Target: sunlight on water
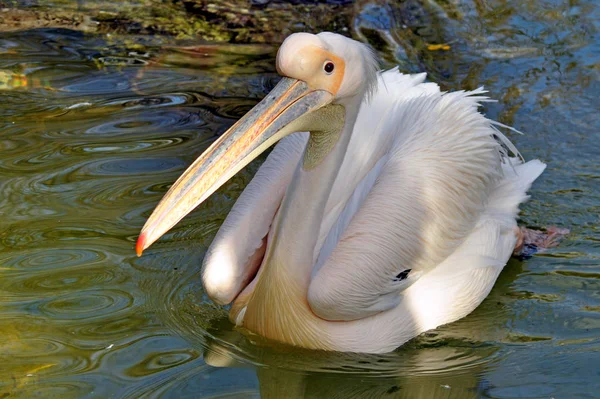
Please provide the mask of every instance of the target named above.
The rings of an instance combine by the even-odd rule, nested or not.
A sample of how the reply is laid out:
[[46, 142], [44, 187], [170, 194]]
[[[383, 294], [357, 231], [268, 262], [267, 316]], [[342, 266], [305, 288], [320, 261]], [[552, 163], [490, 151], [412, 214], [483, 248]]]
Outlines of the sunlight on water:
[[279, 79], [274, 70], [275, 45], [207, 46], [201, 51], [184, 50], [177, 41], [160, 38], [134, 38], [145, 45], [145, 55], [132, 54], [122, 39], [88, 35], [69, 30], [47, 29], [0, 33], [0, 333], [0, 398], [12, 397], [335, 398], [484, 398], [594, 397], [600, 391], [597, 354], [600, 347], [600, 237], [598, 233], [600, 134], [597, 113], [600, 103], [598, 28], [600, 17], [593, 1], [572, 2], [466, 1], [455, 4], [440, 1], [433, 12], [409, 2], [394, 11], [381, 4], [363, 2], [357, 10], [354, 34], [376, 46], [387, 68], [399, 63], [405, 72], [425, 71], [446, 90], [473, 89], [483, 84], [497, 103], [486, 104], [485, 114], [527, 133], [511, 137], [527, 159], [539, 158], [548, 163], [548, 170], [534, 186], [531, 201], [523, 207], [522, 222], [530, 226], [557, 225], [570, 228], [573, 234], [559, 247], [522, 262], [511, 259], [485, 303], [465, 319], [427, 333], [388, 355], [328, 354], [264, 344], [260, 338], [241, 335], [227, 322], [226, 311], [211, 304], [202, 292], [199, 273], [203, 255], [232, 204], [255, 172], [260, 160], [246, 168], [138, 259], [133, 245], [147, 216], [181, 172], [214, 140], [268, 92]]

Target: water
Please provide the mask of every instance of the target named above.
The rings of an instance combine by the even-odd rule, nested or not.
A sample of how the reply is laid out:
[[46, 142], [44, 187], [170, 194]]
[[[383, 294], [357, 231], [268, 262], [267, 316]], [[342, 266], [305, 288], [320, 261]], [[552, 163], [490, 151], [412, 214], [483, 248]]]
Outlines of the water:
[[68, 30], [35, 30], [0, 33], [0, 336], [0, 398], [15, 397], [308, 398], [600, 398], [600, 235], [598, 230], [600, 205], [599, 61], [598, 33], [600, 16], [593, 1], [518, 1], [428, 3], [406, 2], [394, 9], [381, 2], [358, 4], [353, 32], [377, 47], [386, 67], [399, 63], [405, 72], [427, 71], [444, 89], [473, 89], [483, 84], [498, 102], [485, 105], [487, 115], [527, 133], [510, 136], [527, 159], [538, 157], [549, 164], [546, 173], [534, 184], [531, 201], [523, 206], [522, 223], [532, 227], [554, 225], [571, 228], [572, 233], [559, 247], [524, 261], [510, 260], [488, 298], [469, 317], [421, 336], [391, 354], [376, 356], [317, 353], [284, 347], [265, 347], [234, 331], [224, 317], [225, 311], [212, 305], [203, 294], [199, 278], [201, 259], [224, 217], [257, 168], [260, 159], [241, 172], [139, 259], [135, 257], [134, 244], [142, 224], [172, 182], [210, 143], [272, 88], [278, 79], [274, 71], [275, 46], [203, 46], [193, 51], [172, 48], [196, 44], [157, 37], [114, 37], [87, 35]]

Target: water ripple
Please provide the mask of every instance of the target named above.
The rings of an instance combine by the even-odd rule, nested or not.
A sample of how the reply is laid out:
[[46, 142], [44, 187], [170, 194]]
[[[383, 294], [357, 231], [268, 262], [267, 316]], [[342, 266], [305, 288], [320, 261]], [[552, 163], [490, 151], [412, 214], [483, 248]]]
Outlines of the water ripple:
[[111, 142], [107, 140], [100, 143], [86, 143], [70, 146], [64, 146], [61, 151], [64, 154], [98, 153], [109, 153], [113, 154], [120, 153], [127, 153], [132, 152], [139, 153], [150, 150], [161, 150], [172, 146], [183, 145], [190, 139], [187, 137], [170, 137], [168, 138], [159, 138], [151, 140], [142, 140], [133, 142], [129, 140], [121, 142], [122, 141], [117, 141]]
[[[36, 397], [55, 398], [74, 397], [72, 398], [83, 397], [92, 393], [97, 390], [96, 386], [94, 384], [79, 380], [75, 381], [62, 381], [58, 382], [54, 381], [46, 381], [40, 382], [33, 380], [32, 382], [19, 380], [15, 388], [8, 391], [9, 395], [13, 394], [19, 397], [27, 397], [31, 398]], [[24, 385], [19, 386], [20, 383]]]
[[21, 292], [25, 292], [29, 295], [43, 295], [50, 294], [54, 295], [76, 289], [88, 289], [114, 281], [117, 275], [113, 270], [102, 267], [89, 267], [83, 268], [80, 267], [76, 268], [61, 268], [54, 271], [40, 271], [33, 275], [27, 273], [21, 274], [12, 274], [9, 285], [5, 282], [0, 282], [0, 286], [5, 292], [5, 294], [10, 293], [17, 295]]
[[143, 359], [134, 366], [125, 371], [126, 375], [133, 377], [142, 377], [147, 375], [154, 374], [160, 371], [169, 369], [181, 365], [198, 358], [200, 353], [192, 349], [182, 349], [180, 350], [174, 350], [158, 353], [150, 353]]
[[148, 316], [142, 313], [137, 313], [130, 308], [130, 314], [122, 314], [115, 317], [105, 317], [104, 319], [81, 324], [72, 327], [72, 331], [77, 338], [86, 344], [93, 343], [97, 346], [97, 343], [105, 343], [107, 347], [111, 343], [120, 343], [119, 341], [126, 343], [140, 339], [146, 336], [156, 325]]
[[191, 104], [197, 102], [196, 96], [192, 93], [170, 93], [172, 94], [151, 95], [140, 97], [123, 97], [121, 98], [108, 100], [97, 104], [99, 106], [120, 106], [129, 110], [153, 108], [157, 108], [176, 105]]
[[73, 173], [70, 177], [79, 180], [88, 179], [91, 177], [99, 177], [112, 176], [110, 177], [137, 175], [145, 173], [158, 173], [183, 169], [186, 165], [182, 159], [174, 157], [170, 158], [121, 158], [113, 157], [111, 158], [87, 163]]
[[[29, 272], [33, 272], [57, 268], [69, 268], [80, 265], [93, 265], [103, 262], [107, 257], [103, 251], [95, 249], [67, 248], [53, 249], [41, 248], [34, 250], [27, 250], [20, 253], [15, 251], [8, 259], [0, 259], [4, 268], [15, 270], [24, 269]], [[41, 233], [47, 238], [51, 238], [53, 234], [57, 234], [57, 231], [53, 230], [47, 233]], [[20, 246], [30, 246], [30, 242], [26, 241]], [[9, 247], [16, 247], [15, 243], [10, 243]], [[84, 235], [89, 236], [89, 232], [84, 231]], [[2, 241], [3, 246], [9, 243]]]
[[165, 129], [176, 130], [180, 130], [192, 128], [200, 128], [205, 124], [199, 113], [193, 113], [183, 109], [168, 109], [151, 112], [141, 112], [135, 115], [125, 117], [96, 125], [86, 130], [83, 134], [101, 134], [103, 138], [112, 136], [125, 135], [143, 135], [145, 136], [158, 133], [164, 133]]
[[37, 309], [45, 315], [58, 320], [65, 319], [71, 320], [76, 319], [84, 319], [92, 321], [97, 318], [103, 318], [106, 314], [115, 315], [130, 308], [133, 305], [134, 299], [131, 295], [121, 290], [104, 290], [100, 291], [82, 292], [71, 293], [51, 298], [38, 305]]

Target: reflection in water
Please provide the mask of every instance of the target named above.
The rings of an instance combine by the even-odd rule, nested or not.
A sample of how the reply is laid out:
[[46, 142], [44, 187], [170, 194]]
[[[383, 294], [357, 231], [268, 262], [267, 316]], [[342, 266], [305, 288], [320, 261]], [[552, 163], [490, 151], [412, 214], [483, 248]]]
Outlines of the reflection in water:
[[[523, 207], [523, 223], [533, 227], [553, 224], [570, 227], [573, 233], [560, 247], [521, 263], [513, 260], [504, 270], [489, 297], [469, 317], [419, 337], [393, 353], [382, 356], [318, 353], [271, 345], [235, 331], [225, 318], [225, 311], [210, 304], [203, 295], [198, 273], [204, 252], [233, 203], [255, 171], [258, 163], [250, 165], [140, 258], [134, 257], [134, 241], [151, 210], [187, 165], [273, 87], [278, 78], [273, 69], [274, 46], [205, 46], [193, 49], [162, 38], [90, 36], [67, 30], [44, 29], [0, 34], [0, 337], [0, 397], [160, 397], [164, 398], [267, 397], [347, 398], [356, 397], [492, 397], [496, 398], [594, 397], [600, 389], [597, 373], [600, 300], [598, 216], [598, 122], [594, 110], [598, 109], [599, 13], [593, 0], [567, 2], [541, 1], [386, 2], [357, 0], [352, 33], [376, 46], [387, 67], [399, 62], [405, 72], [428, 71], [445, 89], [473, 89], [483, 84], [499, 102], [486, 104], [486, 115], [527, 132], [512, 138], [527, 158], [539, 157], [550, 166], [534, 187], [533, 200]], [[133, 40], [138, 55], [130, 55]]]
[[[397, 399], [404, 398], [480, 398], [484, 384], [479, 379], [481, 368], [467, 367], [458, 373], [409, 374], [405, 376], [380, 376], [369, 373], [322, 373], [294, 371], [279, 368], [263, 367], [256, 370], [259, 383], [259, 390], [261, 398], [332, 398], [363, 399], [384, 397]], [[434, 361], [446, 363], [448, 353], [430, 353], [426, 350], [413, 352], [410, 364], [418, 364], [420, 358], [427, 356], [439, 357], [435, 359], [425, 359], [425, 364]], [[220, 366], [228, 359], [230, 363], [236, 361], [231, 358], [227, 359], [223, 358], [222, 351], [215, 360], [210, 350], [204, 357], [208, 364]], [[348, 359], [348, 364], [356, 364], [357, 359]], [[311, 367], [311, 363], [307, 362], [306, 366]], [[236, 367], [229, 363], [228, 367]]]

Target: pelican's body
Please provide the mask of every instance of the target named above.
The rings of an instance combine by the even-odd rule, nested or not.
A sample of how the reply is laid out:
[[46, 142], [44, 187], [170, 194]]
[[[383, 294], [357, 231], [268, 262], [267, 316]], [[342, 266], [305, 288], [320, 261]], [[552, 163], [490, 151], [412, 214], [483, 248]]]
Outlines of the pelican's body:
[[[508, 159], [498, 140], [517, 151], [477, 109], [483, 91], [442, 93], [436, 84], [424, 83], [425, 75], [404, 75], [395, 70], [377, 73], [371, 53], [363, 45], [341, 36], [327, 33], [318, 35], [296, 34], [287, 39], [278, 53], [278, 70], [287, 78], [254, 110], [208, 150], [173, 187], [145, 226], [137, 246], [142, 250], [275, 140], [281, 139], [242, 194], [219, 231], [203, 262], [203, 282], [208, 295], [220, 304], [233, 303], [230, 316], [234, 323], [267, 338], [307, 348], [359, 352], [387, 352], [425, 331], [464, 317], [479, 305], [487, 295], [515, 247], [518, 205], [526, 199], [526, 191], [546, 166], [537, 160], [526, 163], [517, 158]], [[255, 144], [262, 134], [268, 138]]]

